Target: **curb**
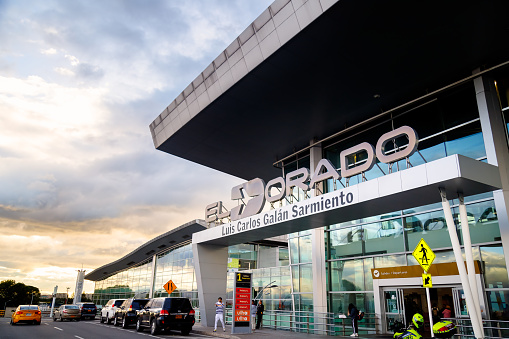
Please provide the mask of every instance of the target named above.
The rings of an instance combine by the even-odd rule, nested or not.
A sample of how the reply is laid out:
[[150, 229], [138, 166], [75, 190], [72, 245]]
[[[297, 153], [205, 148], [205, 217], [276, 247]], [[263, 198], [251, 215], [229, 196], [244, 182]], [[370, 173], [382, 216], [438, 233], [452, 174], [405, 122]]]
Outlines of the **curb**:
[[228, 332], [213, 332], [202, 330], [196, 329], [192, 329], [192, 332], [198, 334], [213, 336], [228, 339], [240, 339], [242, 338], [229, 334], [226, 333]]

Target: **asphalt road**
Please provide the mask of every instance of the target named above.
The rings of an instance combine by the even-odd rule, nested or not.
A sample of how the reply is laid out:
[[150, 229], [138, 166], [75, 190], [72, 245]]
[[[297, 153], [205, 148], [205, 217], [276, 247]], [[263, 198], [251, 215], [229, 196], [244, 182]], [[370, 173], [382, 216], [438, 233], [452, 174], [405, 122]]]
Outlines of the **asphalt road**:
[[77, 322], [74, 321], [54, 322], [49, 318], [43, 318], [41, 325], [21, 324], [13, 326], [9, 324], [11, 318], [0, 318], [0, 339], [10, 338], [29, 339], [61, 339], [87, 339], [98, 338], [103, 339], [110, 338], [143, 339], [148, 337], [157, 338], [216, 338], [208, 335], [192, 333], [188, 336], [182, 336], [179, 331], [171, 331], [167, 333], [162, 332], [155, 336], [150, 335], [149, 330], [145, 328], [143, 332], [136, 332], [135, 325], [127, 329], [123, 329], [112, 325], [102, 324], [97, 320], [89, 320]]

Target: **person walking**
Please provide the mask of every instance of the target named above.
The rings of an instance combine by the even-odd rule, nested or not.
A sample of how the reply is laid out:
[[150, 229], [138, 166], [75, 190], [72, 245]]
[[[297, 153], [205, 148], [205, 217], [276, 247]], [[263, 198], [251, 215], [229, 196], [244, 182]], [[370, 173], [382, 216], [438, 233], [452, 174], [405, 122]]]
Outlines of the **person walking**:
[[223, 318], [224, 312], [224, 304], [222, 303], [222, 299], [220, 296], [215, 304], [216, 313], [215, 318], [215, 324], [213, 332], [216, 332], [218, 320], [220, 320], [220, 321], [222, 325], [224, 333], [225, 331], [225, 326]]
[[352, 320], [353, 334], [350, 336], [354, 337], [358, 337], [358, 315], [359, 313], [357, 308], [351, 303], [350, 303], [348, 307], [348, 315]]
[[252, 332], [256, 331], [255, 330], [256, 324], [256, 320], [257, 308], [256, 301], [254, 300], [252, 300], [251, 309], [250, 307], [251, 317], [251, 322]]
[[260, 300], [257, 306], [256, 314], [257, 318], [256, 329], [260, 329], [261, 324], [263, 316], [264, 308], [264, 306], [261, 300]]

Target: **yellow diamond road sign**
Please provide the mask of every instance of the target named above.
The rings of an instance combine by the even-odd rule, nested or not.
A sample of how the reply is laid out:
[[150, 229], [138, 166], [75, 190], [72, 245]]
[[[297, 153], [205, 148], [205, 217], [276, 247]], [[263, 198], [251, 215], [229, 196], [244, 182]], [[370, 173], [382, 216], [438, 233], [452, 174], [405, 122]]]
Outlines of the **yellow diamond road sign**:
[[177, 288], [175, 284], [174, 284], [172, 280], [170, 280], [163, 286], [166, 291], [167, 291], [169, 295], [170, 294]]
[[414, 257], [423, 269], [427, 272], [432, 264], [436, 256], [429, 246], [428, 245], [424, 240], [422, 237], [420, 241], [412, 253]]
[[431, 274], [422, 274], [423, 282], [423, 287], [427, 288], [431, 288], [432, 286], [432, 281]]

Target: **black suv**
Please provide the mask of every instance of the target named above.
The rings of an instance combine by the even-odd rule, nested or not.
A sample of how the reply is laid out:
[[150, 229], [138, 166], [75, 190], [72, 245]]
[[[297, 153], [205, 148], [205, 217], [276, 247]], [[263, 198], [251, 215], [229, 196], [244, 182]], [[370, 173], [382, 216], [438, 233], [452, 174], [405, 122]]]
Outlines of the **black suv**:
[[142, 332], [144, 327], [149, 327], [152, 335], [156, 334], [162, 329], [167, 330], [176, 329], [181, 331], [182, 335], [188, 335], [190, 332], [195, 322], [195, 312], [188, 298], [179, 298], [163, 297], [161, 298], [154, 298], [149, 301], [143, 309], [138, 312], [136, 327], [137, 332]]
[[81, 312], [81, 319], [83, 319], [88, 318], [93, 319], [96, 317], [97, 309], [96, 305], [94, 303], [88, 302], [79, 302], [75, 304], [79, 307], [79, 308]]
[[123, 302], [121, 306], [116, 310], [114, 317], [114, 326], [122, 325], [122, 328], [127, 328], [131, 324], [136, 323], [137, 319], [137, 312], [141, 309], [147, 304], [150, 299], [141, 299], [129, 298]]

